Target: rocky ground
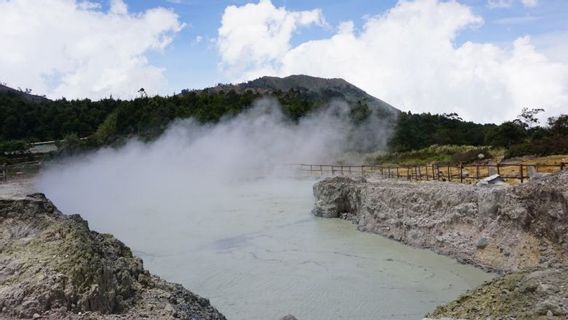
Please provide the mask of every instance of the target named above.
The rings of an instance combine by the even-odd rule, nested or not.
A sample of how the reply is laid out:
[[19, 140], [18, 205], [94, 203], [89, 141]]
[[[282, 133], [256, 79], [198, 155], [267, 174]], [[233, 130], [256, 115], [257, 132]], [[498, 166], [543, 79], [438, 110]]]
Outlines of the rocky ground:
[[207, 300], [192, 293], [180, 285], [169, 283], [144, 270], [142, 260], [134, 256], [129, 248], [112, 236], [91, 231], [86, 221], [77, 215], [63, 215], [43, 194], [33, 194], [22, 198], [21, 194], [26, 186], [16, 187], [12, 186], [9, 192], [4, 192], [0, 198], [0, 319], [30, 318], [53, 319], [190, 319], [195, 320], [226, 319]]
[[518, 186], [479, 186], [440, 182], [413, 182], [384, 179], [367, 181], [363, 179], [355, 180], [343, 177], [325, 179], [314, 186], [316, 202], [313, 212], [316, 216], [348, 219], [354, 222], [359, 230], [376, 233], [421, 248], [428, 248], [439, 253], [455, 257], [460, 261], [507, 274], [465, 294], [457, 300], [436, 309], [432, 314], [431, 318], [468, 319], [568, 319], [568, 171], [540, 178]]
[[535, 268], [504, 275], [469, 292], [449, 304], [438, 307], [429, 317], [437, 319], [443, 318], [464, 319], [514, 319], [518, 320], [549, 319], [568, 319], [568, 268]]

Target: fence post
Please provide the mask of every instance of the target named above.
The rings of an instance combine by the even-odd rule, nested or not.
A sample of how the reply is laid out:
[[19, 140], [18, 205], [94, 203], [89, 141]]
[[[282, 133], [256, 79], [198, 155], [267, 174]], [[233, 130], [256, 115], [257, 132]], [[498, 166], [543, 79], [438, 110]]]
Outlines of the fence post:
[[497, 163], [497, 174], [500, 175], [500, 165], [501, 164]]
[[520, 164], [520, 180], [522, 184], [524, 182], [523, 175], [523, 166], [524, 165]]
[[476, 168], [476, 180], [479, 180], [480, 176], [479, 178], [480, 173], [479, 170], [479, 166], [477, 163]]
[[448, 175], [448, 181], [451, 181], [451, 175], [450, 166], [449, 163], [447, 167]]
[[397, 179], [400, 178], [399, 173], [399, 168], [397, 165], [396, 170]]
[[464, 164], [460, 163], [460, 183], [463, 183], [463, 165]]
[[565, 163], [563, 162], [561, 162], [560, 167], [560, 171], [563, 171], [565, 167]]

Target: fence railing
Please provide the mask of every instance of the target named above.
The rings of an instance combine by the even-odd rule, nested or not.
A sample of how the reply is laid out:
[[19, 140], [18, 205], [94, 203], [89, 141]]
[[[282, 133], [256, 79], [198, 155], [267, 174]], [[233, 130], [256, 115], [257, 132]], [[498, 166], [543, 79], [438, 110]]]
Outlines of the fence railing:
[[323, 176], [370, 176], [375, 175], [388, 178], [395, 178], [411, 180], [424, 180], [451, 181], [465, 183], [473, 183], [496, 174], [500, 175], [506, 182], [518, 182], [523, 183], [532, 177], [544, 174], [558, 172], [567, 169], [566, 163], [554, 164], [531, 164], [509, 163], [500, 163], [498, 164], [461, 164], [457, 165], [447, 164], [440, 164], [409, 166], [383, 165], [363, 165], [359, 166], [345, 165], [303, 164], [297, 165], [297, 169], [302, 172], [312, 175]]
[[[474, 183], [480, 180], [496, 174], [508, 182], [518, 182], [522, 183], [535, 176], [562, 171], [568, 169], [568, 164], [564, 163], [554, 164], [533, 164], [501, 163], [499, 164], [464, 164], [460, 165], [444, 164], [420, 165], [416, 166], [400, 165], [362, 165], [358, 166], [350, 165], [304, 164], [294, 165], [298, 171], [311, 175], [322, 176], [379, 176], [389, 178], [395, 178], [411, 180], [426, 180], [449, 181], [465, 183]], [[37, 173], [43, 163], [36, 161], [5, 165], [0, 165], [0, 182], [5, 182], [11, 179], [28, 177]]]

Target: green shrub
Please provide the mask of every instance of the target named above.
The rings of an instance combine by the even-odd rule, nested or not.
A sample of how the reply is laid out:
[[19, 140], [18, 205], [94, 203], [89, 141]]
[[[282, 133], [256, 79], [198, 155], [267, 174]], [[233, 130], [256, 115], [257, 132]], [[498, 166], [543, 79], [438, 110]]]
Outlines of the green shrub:
[[10, 140], [6, 141], [0, 141], [0, 155], [3, 154], [7, 153], [20, 152], [26, 152], [29, 148], [30, 147], [28, 143], [24, 141], [20, 140]]
[[478, 148], [463, 152], [458, 152], [452, 155], [452, 163], [470, 163], [477, 160], [485, 159], [493, 157], [489, 148]]
[[511, 146], [505, 155], [506, 158], [517, 157], [528, 155], [544, 156], [558, 154], [568, 154], [568, 136], [552, 136], [550, 137], [545, 137], [541, 139], [531, 141]]
[[432, 145], [432, 146], [418, 150], [403, 152], [398, 152], [390, 153], [376, 157], [374, 162], [382, 164], [385, 163], [394, 163], [407, 165], [437, 163], [467, 163], [478, 159], [478, 154], [484, 154], [484, 158], [487, 158], [503, 154], [504, 150], [499, 148], [495, 148], [483, 146], [468, 146], [446, 145]]

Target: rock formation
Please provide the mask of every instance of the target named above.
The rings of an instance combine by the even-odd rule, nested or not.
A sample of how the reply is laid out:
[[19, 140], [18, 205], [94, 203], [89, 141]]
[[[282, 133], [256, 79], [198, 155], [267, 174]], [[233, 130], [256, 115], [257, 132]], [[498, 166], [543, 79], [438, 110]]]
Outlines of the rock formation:
[[440, 253], [452, 256], [463, 262], [498, 271], [509, 273], [466, 293], [454, 301], [439, 307], [428, 316], [432, 319], [568, 319], [568, 171], [533, 180], [520, 186], [479, 186], [434, 182], [412, 182], [383, 179], [371, 182], [340, 177], [325, 179], [314, 186], [316, 204], [313, 212], [316, 216], [348, 219], [357, 224], [359, 230], [373, 232], [421, 248], [428, 248]]
[[519, 186], [483, 186], [438, 182], [411, 182], [398, 180], [382, 179], [370, 182], [342, 177], [326, 179], [314, 185], [316, 204], [313, 213], [317, 216], [349, 219], [356, 223], [359, 230], [377, 233], [416, 247], [431, 249], [439, 253], [455, 257], [459, 260], [492, 270], [503, 271], [519, 270], [527, 267], [563, 265], [568, 258], [568, 172], [541, 178]]
[[0, 318], [85, 319], [172, 319], [176, 318], [201, 320], [226, 319], [207, 300], [192, 293], [179, 285], [166, 282], [144, 270], [142, 260], [134, 256], [129, 248], [112, 236], [91, 231], [86, 221], [78, 215], [64, 215], [42, 194], [35, 194], [25, 197], [0, 199]]
[[566, 281], [568, 277], [568, 268], [539, 268], [516, 272], [497, 278], [462, 296], [449, 304], [438, 307], [429, 317], [437, 319], [511, 319], [522, 320], [545, 319], [566, 319], [568, 315], [568, 286]]

